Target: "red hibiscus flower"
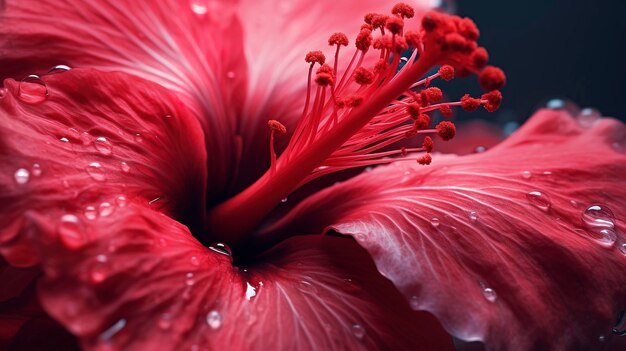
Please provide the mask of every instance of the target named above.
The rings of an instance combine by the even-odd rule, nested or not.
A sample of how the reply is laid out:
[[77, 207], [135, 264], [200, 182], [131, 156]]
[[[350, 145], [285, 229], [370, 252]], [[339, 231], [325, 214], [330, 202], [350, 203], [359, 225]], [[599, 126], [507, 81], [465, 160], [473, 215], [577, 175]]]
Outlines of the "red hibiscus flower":
[[[505, 78], [500, 69], [486, 65], [488, 52], [476, 45], [479, 33], [472, 21], [398, 3], [389, 14], [387, 1], [145, 1], [11, 0], [3, 2], [0, 23], [0, 73], [5, 79], [0, 95], [0, 282], [0, 346], [7, 349], [168, 350], [362, 349], [453, 350], [451, 335], [462, 341], [482, 341], [489, 350], [602, 349], [623, 334], [626, 299], [626, 127], [608, 117], [580, 124], [563, 110], [541, 110], [508, 140], [482, 153], [465, 156], [431, 155], [441, 140], [451, 139], [457, 130], [451, 122], [431, 123], [437, 113], [449, 117], [452, 108], [496, 110]], [[457, 75], [477, 74], [486, 94], [445, 103], [436, 82], [451, 79]], [[330, 45], [330, 52], [309, 51]]]

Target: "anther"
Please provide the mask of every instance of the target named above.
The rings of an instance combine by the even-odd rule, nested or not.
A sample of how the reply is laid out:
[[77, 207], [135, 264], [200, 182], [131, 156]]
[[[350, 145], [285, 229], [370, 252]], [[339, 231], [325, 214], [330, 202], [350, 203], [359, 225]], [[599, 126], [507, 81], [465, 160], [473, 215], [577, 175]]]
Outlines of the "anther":
[[315, 78], [315, 82], [321, 86], [325, 86], [334, 84], [334, 78], [333, 69], [329, 66], [327, 64], [323, 64], [317, 71]]
[[431, 153], [433, 149], [434, 145], [434, 143], [431, 137], [430, 136], [426, 136], [423, 141], [422, 146], [426, 152]]
[[385, 26], [388, 16], [380, 14], [376, 14], [378, 15], [374, 15], [370, 24], [371, 24], [374, 29], [378, 29], [378, 28], [382, 29]]
[[484, 94], [480, 97], [484, 100], [486, 100], [486, 104], [485, 102], [484, 107], [488, 112], [495, 112], [500, 106], [502, 100], [502, 96], [501, 92], [497, 90], [492, 91]]
[[424, 102], [429, 103], [438, 102], [442, 100], [443, 96], [442, 92], [439, 88], [435, 87], [431, 87], [421, 91], [422, 100], [427, 100]]
[[414, 9], [411, 6], [404, 3], [397, 3], [392, 9], [392, 14], [405, 18], [410, 18], [414, 17], [415, 13]]
[[480, 85], [484, 90], [488, 91], [500, 89], [505, 85], [506, 79], [504, 72], [499, 68], [492, 66], [488, 66], [480, 73], [479, 80]]
[[461, 99], [461, 107], [467, 112], [472, 112], [476, 111], [481, 104], [481, 103], [480, 99], [476, 99], [471, 97], [469, 94], [465, 94]]
[[422, 130], [427, 129], [431, 122], [431, 119], [429, 115], [425, 114], [420, 114], [417, 118], [414, 123], [414, 127], [418, 130]]
[[451, 81], [454, 77], [454, 69], [452, 66], [448, 65], [444, 65], [439, 68], [438, 74], [439, 73], [440, 78], [446, 81]]
[[425, 154], [417, 159], [417, 163], [421, 165], [428, 165], [432, 162], [432, 158], [430, 154]]
[[368, 50], [372, 43], [373, 39], [371, 33], [371, 29], [362, 29], [356, 38], [355, 44], [358, 50], [365, 52]]
[[399, 17], [388, 17], [385, 24], [385, 28], [387, 28], [391, 33], [395, 34], [399, 34], [402, 30], [404, 26], [404, 21]]
[[345, 103], [349, 106], [352, 107], [358, 107], [363, 101], [363, 97], [361, 96], [356, 95], [352, 95], [347, 98]]
[[369, 70], [363, 67], [359, 67], [355, 70], [354, 75], [354, 79], [357, 84], [362, 85], [372, 84], [374, 78], [374, 74]]
[[430, 32], [434, 30], [437, 26], [437, 24], [435, 18], [436, 13], [434, 12], [430, 12], [422, 18], [422, 27], [425, 31]]
[[324, 54], [320, 51], [311, 51], [305, 55], [305, 61], [308, 63], [317, 63], [321, 65], [325, 64], [325, 58]]
[[472, 54], [470, 58], [470, 59], [472, 63], [475, 67], [480, 69], [484, 67], [487, 63], [489, 58], [488, 53], [486, 49], [482, 47], [478, 47]]
[[281, 135], [286, 133], [287, 131], [286, 127], [278, 121], [273, 119], [268, 121], [268, 125], [271, 130]]
[[451, 118], [453, 116], [453, 112], [451, 107], [448, 105], [441, 105], [439, 109], [441, 114], [445, 117], [447, 118]]
[[407, 112], [412, 119], [417, 120], [420, 114], [420, 106], [416, 103], [411, 103], [406, 106]]
[[458, 22], [459, 31], [461, 35], [470, 40], [474, 41], [478, 39], [480, 33], [474, 22], [470, 19], [468, 18], [464, 18]]
[[346, 46], [350, 43], [347, 37], [344, 33], [338, 32], [333, 34], [332, 34], [328, 40], [329, 45], [333, 46], [335, 45], [342, 46]]
[[455, 124], [449, 121], [441, 121], [436, 127], [437, 134], [441, 137], [442, 140], [446, 141], [451, 139], [455, 136], [456, 132]]
[[408, 31], [404, 33], [404, 37], [408, 45], [409, 45], [414, 48], [418, 48], [421, 44], [421, 38], [420, 34], [414, 31]]

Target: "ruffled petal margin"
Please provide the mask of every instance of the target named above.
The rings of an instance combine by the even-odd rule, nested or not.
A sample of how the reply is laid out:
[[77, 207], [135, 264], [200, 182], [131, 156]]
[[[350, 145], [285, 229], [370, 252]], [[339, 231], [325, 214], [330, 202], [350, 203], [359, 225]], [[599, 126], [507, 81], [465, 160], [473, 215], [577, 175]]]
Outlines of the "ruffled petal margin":
[[626, 309], [626, 129], [622, 123], [612, 119], [601, 119], [585, 129], [565, 112], [544, 110], [539, 112], [508, 140], [484, 153], [461, 157], [439, 155], [430, 168], [401, 162], [379, 168], [320, 192], [295, 208], [278, 227], [287, 232], [316, 231], [326, 227], [354, 237], [372, 256], [380, 272], [394, 283], [415, 309], [432, 311], [453, 335], [468, 341], [483, 340], [489, 350], [570, 349], [600, 350], [609, 339], [619, 312]]

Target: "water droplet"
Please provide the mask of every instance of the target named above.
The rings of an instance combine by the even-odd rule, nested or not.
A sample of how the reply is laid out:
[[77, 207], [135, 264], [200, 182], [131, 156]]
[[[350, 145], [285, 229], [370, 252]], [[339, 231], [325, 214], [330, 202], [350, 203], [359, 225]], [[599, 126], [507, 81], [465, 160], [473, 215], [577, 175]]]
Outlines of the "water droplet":
[[606, 336], [602, 335], [601, 334], [598, 338], [598, 341], [604, 343], [606, 340]]
[[62, 142], [67, 143], [69, 143], [69, 139], [65, 137], [61, 137], [59, 140]]
[[37, 163], [33, 164], [33, 165], [31, 169], [31, 172], [33, 176], [38, 177], [42, 174], [42, 170], [40, 165]]
[[366, 332], [364, 328], [364, 327], [359, 324], [353, 324], [351, 327], [352, 334], [356, 337], [356, 338], [361, 339], [365, 336]]
[[56, 65], [48, 70], [47, 74], [54, 74], [66, 72], [71, 70], [71, 67], [70, 67], [66, 65]]
[[96, 180], [97, 181], [105, 181], [106, 179], [105, 172], [102, 166], [99, 162], [92, 162], [86, 167], [86, 171], [92, 179]]
[[224, 243], [219, 242], [213, 244], [209, 246], [209, 249], [220, 254], [232, 257], [232, 252], [229, 246]]
[[125, 162], [121, 162], [121, 166], [120, 164], [121, 170], [125, 173], [129, 173], [130, 169], [130, 166]]
[[81, 221], [77, 216], [70, 214], [66, 214], [61, 217], [59, 225], [58, 230], [59, 237], [61, 241], [67, 248], [72, 249], [78, 249], [82, 247], [86, 242], [86, 238], [83, 232], [83, 225]]
[[626, 241], [625, 243], [621, 243], [617, 246], [619, 250], [622, 254], [626, 255]]
[[419, 300], [417, 296], [411, 296], [409, 300], [409, 301], [411, 308], [415, 310], [419, 310], [421, 305]]
[[159, 197], [157, 197], [149, 201], [148, 204], [151, 205], [155, 203], [161, 199], [160, 195]]
[[551, 207], [551, 201], [547, 195], [542, 193], [538, 191], [533, 191], [526, 194], [526, 197], [529, 203], [534, 206], [544, 211], [548, 211]]
[[430, 222], [433, 227], [437, 228], [440, 224], [440, 222], [438, 218], [434, 217], [433, 217]]
[[134, 140], [138, 143], [142, 142], [143, 140], [143, 138], [140, 133], [136, 133], [134, 136]]
[[108, 156], [112, 154], [112, 146], [108, 139], [104, 137], [98, 137], [94, 142], [94, 146], [97, 151], [101, 154], [105, 156]]
[[609, 245], [613, 245], [616, 241], [617, 240], [617, 236], [616, 232], [612, 229], [601, 229], [599, 233], [602, 237], [601, 241]]
[[588, 207], [583, 213], [582, 218], [584, 222], [588, 227], [595, 228], [614, 228], [615, 224], [615, 217], [612, 211], [608, 207], [596, 204], [595, 204]]
[[32, 74], [21, 80], [18, 89], [18, 96], [21, 101], [28, 103], [39, 103], [44, 101], [48, 98], [49, 94], [47, 86], [45, 82], [37, 75]]
[[117, 334], [125, 327], [127, 323], [125, 319], [120, 319], [114, 324], [105, 331], [104, 332], [100, 334], [99, 338], [103, 341], [107, 341], [111, 339]]
[[578, 208], [578, 202], [574, 200], [570, 200], [570, 205], [575, 208]]
[[483, 289], [483, 296], [490, 302], [494, 302], [497, 300], [497, 296], [496, 292], [493, 289], [486, 287], [484, 288]]
[[120, 207], [122, 208], [127, 206], [127, 200], [126, 196], [122, 195], [121, 195], [116, 198], [116, 204]]
[[236, 75], [235, 76], [235, 72], [231, 71], [228, 71], [226, 75], [227, 75], [227, 78], [232, 79], [234, 79]]
[[473, 212], [470, 212], [468, 216], [471, 221], [474, 222], [478, 220], [479, 216], [476, 212], [472, 211]]
[[612, 333], [613, 335], [622, 336], [626, 336], [626, 310], [619, 312], [616, 322], [612, 329]]
[[527, 179], [527, 180], [531, 178], [532, 178], [532, 173], [529, 171], [527, 170], [522, 172], [522, 178]]
[[14, 179], [17, 184], [22, 185], [26, 184], [29, 181], [30, 175], [29, 171], [23, 168], [19, 168], [14, 174]]
[[313, 294], [317, 293], [317, 289], [313, 283], [308, 280], [301, 280], [298, 284], [298, 286], [299, 290], [305, 293]]
[[172, 324], [172, 315], [168, 313], [165, 313], [161, 315], [157, 323], [158, 327], [161, 329], [166, 330], [170, 328]]
[[256, 288], [248, 282], [246, 283], [247, 285], [245, 295], [246, 299], [249, 301], [254, 297], [256, 296]]
[[110, 215], [114, 212], [115, 208], [111, 203], [107, 202], [104, 202], [100, 204], [98, 209], [100, 217], [106, 217]]
[[185, 283], [187, 286], [192, 286], [196, 283], [195, 282], [194, 274], [190, 272], [186, 274], [186, 278]]
[[546, 107], [550, 109], [556, 109], [554, 110], [562, 109], [564, 108], [566, 103], [564, 100], [560, 99], [551, 99], [546, 103]]
[[286, 197], [282, 199], [281, 200], [282, 203], [286, 203], [288, 200], [288, 198]]
[[474, 150], [474, 153], [485, 153], [483, 152], [487, 151], [487, 147], [480, 145], [481, 146], [477, 146]]
[[208, 11], [207, 0], [192, 0], [191, 3], [191, 10], [196, 14], [200, 16], [201, 16], [205, 15]]
[[199, 266], [200, 263], [197, 257], [196, 256], [192, 256], [191, 258], [190, 256], [190, 263], [194, 266]]
[[585, 128], [589, 128], [593, 126], [602, 116], [600, 112], [593, 108], [583, 108], [577, 116], [577, 120], [580, 125]]
[[94, 220], [97, 218], [98, 214], [98, 213], [95, 207], [93, 206], [87, 206], [84, 211], [84, 216], [89, 220]]
[[206, 321], [209, 326], [213, 329], [215, 330], [221, 327], [222, 323], [222, 317], [220, 313], [216, 310], [212, 310], [207, 314]]
[[91, 268], [90, 275], [91, 283], [98, 284], [106, 280], [109, 274], [109, 266], [105, 263], [109, 260], [106, 255], [97, 255], [96, 258], [96, 264]]

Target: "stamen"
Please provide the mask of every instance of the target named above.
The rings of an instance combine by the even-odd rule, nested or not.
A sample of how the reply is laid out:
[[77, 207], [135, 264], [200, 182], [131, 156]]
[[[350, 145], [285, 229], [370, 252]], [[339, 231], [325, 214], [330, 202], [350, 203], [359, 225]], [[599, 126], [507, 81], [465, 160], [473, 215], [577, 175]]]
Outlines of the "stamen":
[[[210, 226], [216, 235], [225, 235], [221, 239], [234, 245], [285, 197], [304, 184], [327, 174], [355, 167], [373, 166], [392, 162], [400, 157], [426, 165], [431, 163], [435, 134], [445, 141], [455, 137], [457, 127], [450, 121], [442, 121], [434, 128], [430, 127], [432, 120], [430, 113], [436, 110], [449, 119], [454, 106], [472, 112], [482, 105], [489, 111], [495, 111], [500, 105], [503, 96], [498, 90], [505, 84], [506, 79], [501, 69], [486, 65], [488, 57], [487, 51], [475, 43], [480, 34], [472, 20], [430, 11], [421, 19], [421, 27], [416, 30], [405, 30], [415, 11], [403, 2], [393, 7], [390, 16], [372, 13], [366, 15], [355, 41], [356, 49], [349, 63], [338, 76], [340, 48], [349, 45], [348, 37], [342, 33], [334, 33], [328, 40], [329, 45], [336, 46], [333, 63], [328, 64], [322, 51], [310, 51], [304, 59], [309, 65], [306, 96], [302, 116], [294, 130], [287, 147], [277, 160], [274, 148], [274, 135], [287, 132], [284, 126], [275, 120], [269, 120], [271, 162], [269, 171], [243, 192], [213, 209], [210, 214]], [[488, 91], [479, 98], [464, 95], [460, 101], [442, 102], [444, 95], [440, 88], [429, 86], [438, 78], [447, 81], [471, 74], [478, 74], [481, 86]], [[420, 148], [408, 148], [397, 144], [413, 137], [423, 138]], [[367, 54], [379, 57], [373, 67], [364, 67]], [[413, 53], [401, 62], [402, 55], [411, 46]], [[425, 74], [438, 66], [438, 70], [429, 77]], [[381, 29], [376, 35], [371, 34], [374, 29]], [[315, 64], [320, 66], [313, 72]]]

